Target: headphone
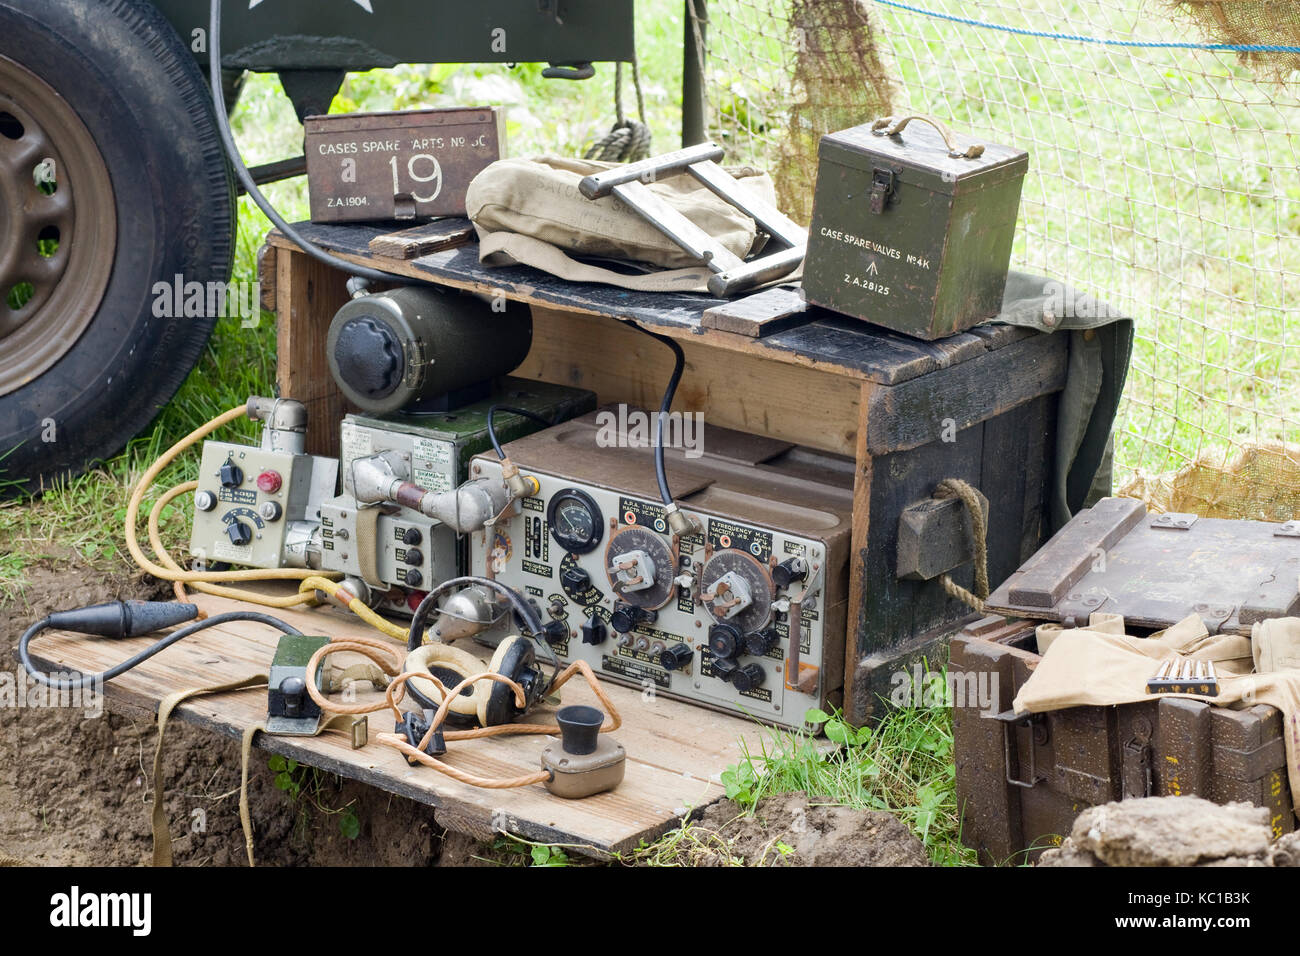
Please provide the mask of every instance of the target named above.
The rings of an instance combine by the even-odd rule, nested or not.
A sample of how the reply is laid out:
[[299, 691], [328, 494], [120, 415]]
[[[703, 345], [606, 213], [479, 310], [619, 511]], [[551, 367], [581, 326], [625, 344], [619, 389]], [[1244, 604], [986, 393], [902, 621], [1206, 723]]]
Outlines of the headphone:
[[[544, 641], [541, 624], [535, 608], [511, 589], [492, 579], [468, 576], [449, 580], [429, 592], [417, 609], [411, 623], [404, 671], [431, 675], [449, 689], [468, 678], [486, 671], [506, 678], [523, 688], [526, 705], [519, 707], [511, 686], [497, 681], [481, 680], [462, 691], [448, 707], [447, 723], [459, 726], [495, 726], [515, 721], [548, 693], [560, 669], [559, 660], [549, 643], [545, 644], [554, 666], [548, 679], [535, 651], [536, 643]], [[440, 643], [423, 644], [425, 622], [440, 596], [453, 588], [470, 584], [484, 586], [503, 594], [513, 605], [526, 630], [534, 636], [511, 635], [500, 643], [487, 664], [474, 654], [450, 644]], [[407, 683], [406, 691], [421, 708], [436, 710], [443, 704], [443, 693], [434, 681], [420, 677], [411, 677]]]

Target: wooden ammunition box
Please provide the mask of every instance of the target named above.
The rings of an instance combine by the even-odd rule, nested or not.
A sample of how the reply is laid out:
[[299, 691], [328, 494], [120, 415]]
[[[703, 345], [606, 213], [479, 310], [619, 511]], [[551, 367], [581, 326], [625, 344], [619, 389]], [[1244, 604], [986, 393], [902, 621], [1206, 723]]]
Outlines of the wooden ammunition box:
[[1060, 843], [1084, 808], [1113, 801], [1143, 796], [1195, 795], [1220, 803], [1242, 800], [1268, 809], [1274, 838], [1295, 830], [1293, 799], [1288, 782], [1282, 713], [1264, 704], [1237, 711], [1186, 698], [1165, 696], [1118, 706], [1083, 706], [1039, 714], [1014, 715], [1011, 702], [1041, 659], [1035, 649], [1035, 622], [993, 616], [974, 623], [952, 639], [949, 674], [954, 690], [953, 725], [957, 796], [963, 843], [977, 850], [986, 865], [1019, 864]]
[[305, 125], [311, 220], [317, 223], [376, 220], [406, 220], [424, 217], [465, 216], [465, 193], [471, 180], [487, 166], [503, 156], [505, 149], [503, 115], [497, 107], [475, 107], [307, 117]]
[[950, 675], [954, 686], [954, 747], [963, 838], [988, 863], [1018, 862], [1067, 836], [1075, 818], [1085, 807], [1132, 797], [1192, 794], [1222, 803], [1243, 800], [1268, 808], [1275, 837], [1295, 829], [1280, 711], [1262, 704], [1239, 711], [1186, 698], [1154, 695], [1148, 700], [1114, 706], [1081, 706], [1047, 713], [1015, 715], [1011, 702], [1039, 663], [1034, 629], [1043, 621], [1082, 627], [1096, 611], [1121, 614], [1129, 634], [1151, 633], [1198, 613], [1209, 633], [1250, 634], [1253, 622], [1299, 614], [1300, 529], [1294, 524], [1200, 518], [1190, 514], [1149, 514], [1141, 501], [1109, 497], [1077, 515], [987, 599], [991, 616], [971, 625], [951, 641]]
[[[893, 136], [868, 124], [823, 136], [803, 283], [807, 301], [880, 326], [927, 340], [948, 336], [990, 319], [1000, 311], [1028, 157], [1025, 151], [950, 134], [951, 142], [924, 118], [914, 117]], [[974, 146], [984, 147], [977, 157], [957, 156]]]

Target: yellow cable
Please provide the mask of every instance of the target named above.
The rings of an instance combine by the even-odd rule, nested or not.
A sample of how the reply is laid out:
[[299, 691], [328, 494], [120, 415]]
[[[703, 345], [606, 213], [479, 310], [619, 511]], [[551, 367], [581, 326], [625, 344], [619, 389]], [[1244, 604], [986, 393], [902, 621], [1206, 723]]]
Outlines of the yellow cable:
[[135, 487], [129, 500], [125, 522], [125, 530], [128, 549], [139, 568], [162, 580], [192, 583], [209, 582], [273, 580], [299, 580], [307, 577], [318, 576], [320, 572], [309, 569], [250, 569], [219, 572], [201, 572], [169, 569], [154, 562], [145, 555], [137, 540], [137, 528], [140, 507], [145, 494], [156, 478], [179, 454], [224, 425], [247, 414], [246, 406], [241, 405], [218, 416], [180, 440], [170, 448], [147, 470]]
[[387, 636], [406, 644], [410, 632], [386, 620], [370, 608], [359, 598], [347, 591], [345, 587], [337, 582], [321, 577], [310, 577], [299, 583], [300, 592], [313, 594], [317, 590], [323, 591], [337, 600], [340, 591], [347, 595], [347, 600], [342, 603], [366, 623]]

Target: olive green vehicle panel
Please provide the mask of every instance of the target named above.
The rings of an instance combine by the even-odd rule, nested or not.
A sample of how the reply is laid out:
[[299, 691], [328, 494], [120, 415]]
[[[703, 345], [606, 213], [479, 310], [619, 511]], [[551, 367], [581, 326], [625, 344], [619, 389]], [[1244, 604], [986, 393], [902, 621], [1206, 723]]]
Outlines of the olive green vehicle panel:
[[[356, 71], [408, 63], [516, 62], [568, 63], [631, 60], [633, 56], [633, 0], [224, 0], [222, 28], [223, 67], [259, 71], [334, 69]], [[205, 37], [209, 19], [209, 0], [154, 0], [156, 6], [194, 49], [196, 37]], [[206, 62], [206, 43], [195, 51]]]

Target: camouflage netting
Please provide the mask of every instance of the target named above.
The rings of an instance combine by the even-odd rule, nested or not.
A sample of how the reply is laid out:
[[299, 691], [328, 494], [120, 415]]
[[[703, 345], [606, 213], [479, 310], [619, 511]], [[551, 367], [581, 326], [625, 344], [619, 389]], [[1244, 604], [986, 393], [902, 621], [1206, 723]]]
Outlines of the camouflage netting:
[[[1210, 42], [1235, 45], [1300, 46], [1300, 3], [1295, 0], [1174, 0], [1175, 9], [1195, 21]], [[1285, 81], [1294, 70], [1300, 69], [1300, 54], [1286, 51], [1243, 51], [1238, 54], [1243, 63], [1276, 81]]]
[[892, 113], [924, 112], [984, 141], [1017, 145], [1030, 153], [1011, 267], [1080, 288], [1137, 320], [1134, 354], [1115, 428], [1116, 486], [1157, 508], [1247, 518], [1300, 519], [1300, 219], [1300, 55], [1194, 48], [1206, 44], [1300, 46], [1300, 0], [984, 0], [708, 0], [706, 83], [711, 106], [711, 135], [728, 149], [728, 159], [772, 169], [781, 200], [794, 219], [809, 221], [818, 135]]

